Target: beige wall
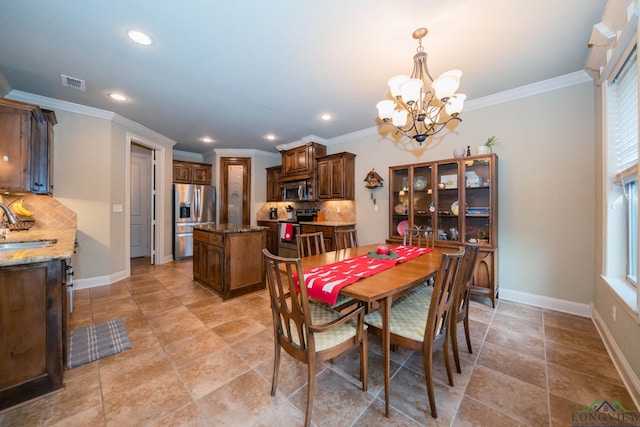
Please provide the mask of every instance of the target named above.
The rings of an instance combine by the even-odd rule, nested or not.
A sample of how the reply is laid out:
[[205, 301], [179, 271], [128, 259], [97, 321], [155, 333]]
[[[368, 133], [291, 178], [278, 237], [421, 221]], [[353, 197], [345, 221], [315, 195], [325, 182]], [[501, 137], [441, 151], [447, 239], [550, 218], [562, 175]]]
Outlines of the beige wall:
[[110, 213], [112, 148], [111, 133], [111, 122], [107, 120], [58, 110], [56, 114], [58, 123], [55, 127], [54, 156], [54, 197], [77, 214], [77, 237], [79, 244], [74, 267], [76, 278], [98, 277], [111, 274], [113, 266], [112, 252], [112, 237], [115, 233]]
[[[363, 136], [357, 140], [329, 146], [329, 153], [344, 151], [356, 152], [356, 215], [358, 231], [363, 244], [383, 241], [388, 235], [388, 166], [450, 158], [455, 147], [471, 146], [472, 151], [494, 133], [502, 141], [495, 151], [499, 157], [499, 281], [501, 289], [585, 304], [593, 301], [593, 271], [591, 267], [594, 259], [595, 199], [593, 188], [595, 181], [594, 165], [593, 84], [589, 82], [463, 113], [463, 122], [436, 145], [421, 153], [404, 151], [378, 135]], [[374, 212], [369, 190], [359, 183], [373, 166], [385, 180], [385, 187], [373, 191], [381, 208]]]

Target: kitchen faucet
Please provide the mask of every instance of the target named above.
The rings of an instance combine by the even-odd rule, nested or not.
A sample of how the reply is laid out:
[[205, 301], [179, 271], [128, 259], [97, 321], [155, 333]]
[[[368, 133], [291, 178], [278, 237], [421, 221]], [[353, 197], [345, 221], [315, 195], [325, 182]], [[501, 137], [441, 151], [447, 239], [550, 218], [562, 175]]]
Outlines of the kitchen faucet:
[[0, 203], [0, 207], [4, 212], [2, 216], [2, 227], [1, 231], [0, 238], [5, 239], [8, 233], [6, 222], [8, 218], [9, 224], [15, 224], [19, 222], [19, 221], [6, 205]]

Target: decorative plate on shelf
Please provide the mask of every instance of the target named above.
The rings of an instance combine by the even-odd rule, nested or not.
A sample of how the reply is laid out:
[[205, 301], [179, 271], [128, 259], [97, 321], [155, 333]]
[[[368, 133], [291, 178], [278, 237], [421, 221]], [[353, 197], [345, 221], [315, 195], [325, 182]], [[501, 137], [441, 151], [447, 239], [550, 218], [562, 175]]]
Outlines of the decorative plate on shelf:
[[403, 236], [405, 231], [408, 227], [408, 221], [406, 220], [402, 220], [397, 226], [398, 235]]
[[414, 190], [421, 191], [427, 188], [427, 179], [421, 176], [418, 176], [414, 178]]
[[398, 203], [400, 204], [395, 205], [394, 209], [395, 213], [401, 215], [406, 214], [406, 210], [404, 205], [402, 203]]
[[459, 213], [459, 203], [457, 200], [453, 202], [451, 206], [451, 212], [452, 214], [457, 216]]

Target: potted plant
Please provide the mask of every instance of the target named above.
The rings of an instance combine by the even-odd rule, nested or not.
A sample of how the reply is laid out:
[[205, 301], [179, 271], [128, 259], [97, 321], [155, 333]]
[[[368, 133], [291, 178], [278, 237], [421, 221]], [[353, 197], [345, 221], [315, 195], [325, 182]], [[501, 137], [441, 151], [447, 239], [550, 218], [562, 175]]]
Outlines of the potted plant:
[[477, 147], [477, 154], [491, 154], [494, 146], [498, 144], [498, 140], [494, 134], [487, 139], [483, 145]]

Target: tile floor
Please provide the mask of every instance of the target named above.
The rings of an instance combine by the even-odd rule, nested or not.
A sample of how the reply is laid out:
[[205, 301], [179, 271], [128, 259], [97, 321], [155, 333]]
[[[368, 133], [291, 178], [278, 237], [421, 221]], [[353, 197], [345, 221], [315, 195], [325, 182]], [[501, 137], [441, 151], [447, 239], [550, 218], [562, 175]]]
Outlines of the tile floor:
[[[225, 302], [192, 281], [190, 260], [151, 267], [145, 259], [132, 261], [132, 277], [112, 285], [76, 291], [70, 328], [123, 317], [133, 349], [65, 372], [65, 389], [0, 413], [0, 426], [119, 426], [140, 425], [243, 426], [302, 425], [306, 393], [306, 367], [284, 354], [277, 396], [270, 397], [273, 348], [271, 318], [267, 292], [262, 291]], [[506, 425], [571, 426], [573, 412], [587, 407], [595, 400], [619, 401], [628, 409], [635, 408], [605, 349], [591, 320], [501, 300], [496, 310], [476, 301], [471, 306], [473, 355], [466, 352], [466, 343], [460, 343], [463, 374], [454, 373], [455, 387], [448, 386], [441, 353], [436, 358], [435, 386], [439, 419], [430, 417], [420, 354], [401, 349], [392, 354], [391, 416], [384, 418], [381, 342], [371, 336], [369, 355], [369, 392], [358, 389], [358, 355], [357, 350], [318, 368], [313, 423], [318, 426], [419, 426], [423, 425], [486, 426]]]

